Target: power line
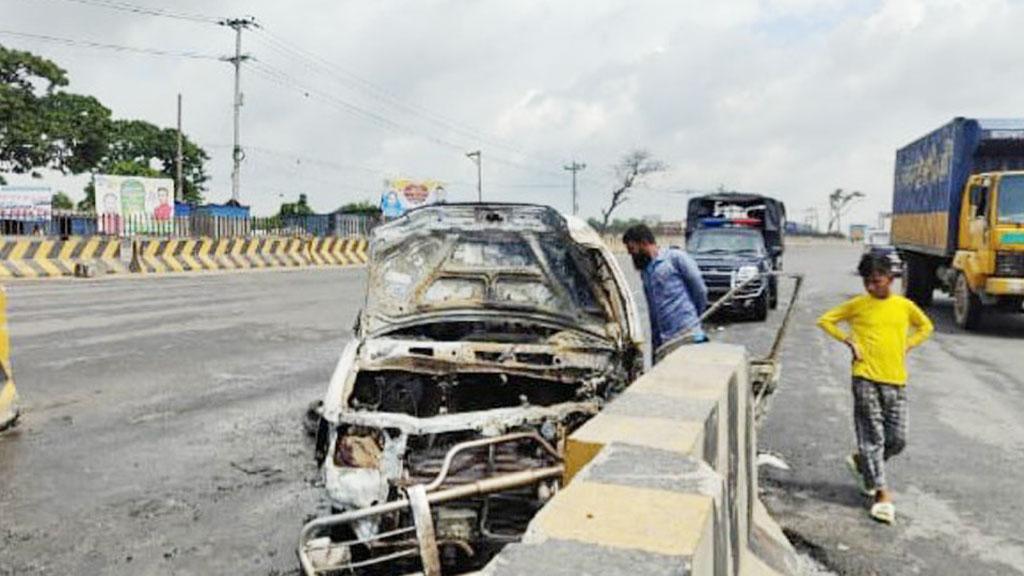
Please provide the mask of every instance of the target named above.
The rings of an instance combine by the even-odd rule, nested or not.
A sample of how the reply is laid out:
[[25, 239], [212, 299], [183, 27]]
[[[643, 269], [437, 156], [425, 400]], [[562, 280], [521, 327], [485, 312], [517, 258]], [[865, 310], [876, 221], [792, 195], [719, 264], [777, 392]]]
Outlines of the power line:
[[[482, 144], [488, 144], [527, 158], [540, 165], [553, 165], [557, 163], [528, 153], [518, 147], [492, 135], [487, 134], [479, 129], [461, 123], [420, 105], [404, 100], [390, 91], [341, 66], [316, 55], [273, 33], [262, 27], [256, 37], [267, 46], [289, 56], [299, 59], [310, 69], [315, 70], [355, 90], [361, 91], [371, 96], [377, 101], [447, 129], [454, 133]], [[522, 162], [502, 157], [489, 153], [489, 160], [508, 166], [538, 172], [543, 172], [554, 177], [559, 175], [556, 170], [530, 166]]]
[[174, 11], [157, 8], [151, 8], [117, 0], [62, 0], [62, 1], [97, 7], [131, 13], [152, 16], [169, 18], [200, 23], [219, 24], [225, 19], [212, 16]]
[[387, 89], [364, 78], [354, 72], [304, 49], [289, 41], [263, 28], [260, 40], [268, 46], [305, 62], [308, 67], [317, 70], [354, 89], [362, 91], [387, 104], [472, 139], [526, 156], [526, 152], [514, 145], [471, 126], [466, 125], [420, 105], [403, 99]]
[[422, 134], [406, 127], [386, 117], [356, 105], [327, 93], [305, 85], [296, 78], [282, 71], [258, 61], [254, 61], [252, 67], [257, 74], [274, 83], [298, 92], [306, 97], [315, 96], [325, 102], [337, 108], [362, 117], [381, 126], [395, 131], [408, 133], [425, 138], [443, 146], [460, 151], [464, 148], [459, 145], [436, 136]]
[[[247, 145], [246, 150], [278, 158], [284, 161], [294, 161], [298, 163], [325, 167], [341, 173], [349, 173], [352, 169], [376, 175], [387, 175], [392, 172], [384, 169], [345, 163], [340, 163], [304, 155], [289, 151], [281, 150], [259, 146]], [[216, 144], [207, 146], [213, 148], [231, 149], [232, 145], [222, 144]]]
[[[254, 59], [251, 63], [251, 69], [265, 80], [298, 93], [307, 98], [314, 97], [322, 102], [339, 110], [362, 117], [379, 126], [399, 133], [403, 133], [422, 138], [454, 151], [462, 152], [468, 147], [432, 134], [425, 134], [378, 113], [367, 109], [328, 93], [309, 86], [285, 72]], [[489, 161], [514, 168], [536, 173], [545, 173], [551, 175], [560, 175], [556, 172], [528, 165], [490, 154]]]
[[175, 51], [104, 43], [68, 38], [6, 30], [0, 30], [0, 35], [4, 35], [60, 44], [69, 46], [111, 50], [121, 52], [130, 52], [151, 55], [175, 57], [204, 60], [221, 60], [220, 56], [192, 51]]

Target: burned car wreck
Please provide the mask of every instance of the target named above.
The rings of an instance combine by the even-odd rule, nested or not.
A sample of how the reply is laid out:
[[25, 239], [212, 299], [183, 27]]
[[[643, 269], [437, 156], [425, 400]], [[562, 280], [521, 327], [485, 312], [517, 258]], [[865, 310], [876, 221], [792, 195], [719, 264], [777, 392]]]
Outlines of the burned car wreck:
[[310, 521], [300, 536], [299, 557], [305, 573], [450, 573], [478, 568], [506, 543], [517, 540], [536, 511], [560, 487], [564, 439], [635, 378], [643, 366], [640, 330], [635, 303], [613, 256], [590, 226], [541, 205], [453, 204], [421, 208], [376, 229], [371, 237], [366, 302], [357, 322], [356, 337], [342, 353], [321, 408], [316, 451], [333, 515]]

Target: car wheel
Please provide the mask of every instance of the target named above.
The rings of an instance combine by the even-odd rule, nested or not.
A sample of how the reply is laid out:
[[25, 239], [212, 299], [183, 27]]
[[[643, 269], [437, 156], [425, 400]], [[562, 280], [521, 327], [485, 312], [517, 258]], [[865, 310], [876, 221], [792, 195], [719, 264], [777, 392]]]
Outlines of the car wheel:
[[768, 315], [770, 304], [770, 300], [769, 291], [766, 289], [756, 300], [752, 309], [752, 319], [756, 321], [765, 321]]
[[777, 283], [773, 280], [770, 285], [769, 306], [770, 309], [773, 310], [777, 309], [778, 305], [778, 288]]
[[962, 273], [958, 273], [954, 288], [954, 318], [957, 325], [963, 329], [970, 330], [977, 328], [980, 323], [982, 314], [982, 304], [980, 299], [969, 287], [966, 276]]

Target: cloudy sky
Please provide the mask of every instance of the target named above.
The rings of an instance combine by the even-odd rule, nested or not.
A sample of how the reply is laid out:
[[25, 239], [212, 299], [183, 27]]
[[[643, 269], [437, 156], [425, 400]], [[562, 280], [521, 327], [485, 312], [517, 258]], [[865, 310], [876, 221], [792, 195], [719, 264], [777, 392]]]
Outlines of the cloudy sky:
[[[613, 180], [611, 166], [629, 149], [646, 148], [669, 168], [635, 193], [621, 215], [682, 219], [685, 198], [675, 190], [726, 188], [772, 194], [787, 202], [791, 219], [801, 220], [814, 207], [825, 221], [827, 193], [840, 186], [867, 194], [846, 220], [869, 223], [890, 204], [894, 150], [955, 116], [1021, 117], [1020, 59], [1024, 59], [1024, 6], [1011, 0], [591, 0], [574, 2], [547, 0], [315, 0], [226, 2], [131, 0], [132, 5], [206, 17], [254, 16], [263, 28], [243, 35], [243, 49], [256, 60], [243, 68], [242, 142], [248, 151], [242, 174], [242, 200], [264, 215], [304, 191], [316, 210], [331, 210], [346, 202], [377, 197], [384, 178], [403, 176], [443, 180], [453, 200], [474, 200], [476, 172], [465, 151], [483, 149], [484, 199], [546, 203], [567, 211], [570, 207], [569, 174], [561, 167], [574, 158], [587, 164], [580, 181], [582, 215], [596, 215], [607, 199]], [[69, 70], [72, 91], [95, 95], [118, 116], [174, 126], [176, 93], [185, 95], [185, 131], [211, 154], [208, 200], [225, 201], [230, 195], [232, 69], [228, 63], [66, 46], [2, 33], [20, 32], [139, 47], [227, 56], [234, 48], [233, 31], [213, 24], [102, 8], [113, 0], [0, 0], [0, 44], [45, 55]], [[82, 180], [51, 179], [55, 186], [79, 197]]]

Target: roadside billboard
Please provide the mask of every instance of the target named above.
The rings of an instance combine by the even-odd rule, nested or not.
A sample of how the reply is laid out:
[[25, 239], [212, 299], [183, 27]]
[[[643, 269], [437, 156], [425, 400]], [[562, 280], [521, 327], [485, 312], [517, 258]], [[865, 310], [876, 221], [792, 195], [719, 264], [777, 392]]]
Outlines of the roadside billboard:
[[122, 233], [126, 226], [137, 232], [156, 231], [169, 226], [174, 216], [174, 189], [173, 180], [169, 179], [103, 175], [95, 175], [94, 179], [95, 193], [95, 206], [101, 233]]
[[430, 180], [424, 181], [417, 181], [409, 179], [386, 180], [386, 189], [382, 195], [380, 205], [382, 213], [385, 219], [393, 219], [401, 216], [409, 210], [423, 206], [438, 203], [444, 203], [446, 198], [446, 192], [442, 182]]
[[15, 186], [0, 186], [0, 219], [7, 220], [30, 221], [34, 222], [50, 220], [52, 215], [52, 193], [50, 188], [43, 186]]

